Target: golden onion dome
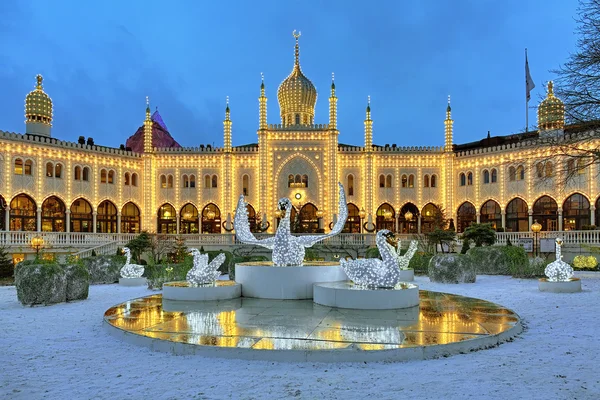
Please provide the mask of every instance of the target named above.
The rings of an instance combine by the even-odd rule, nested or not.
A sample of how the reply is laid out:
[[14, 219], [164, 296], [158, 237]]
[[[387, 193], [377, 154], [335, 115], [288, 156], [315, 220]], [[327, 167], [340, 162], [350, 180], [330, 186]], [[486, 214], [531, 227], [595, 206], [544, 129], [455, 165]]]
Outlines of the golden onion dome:
[[36, 77], [37, 83], [35, 90], [31, 91], [26, 97], [25, 104], [25, 111], [26, 123], [39, 123], [51, 126], [53, 114], [53, 106], [51, 98], [43, 91], [42, 83], [43, 78], [39, 73]]
[[540, 104], [538, 108], [538, 127], [540, 131], [547, 130], [564, 129], [565, 109], [564, 103], [558, 98], [554, 96], [553, 89], [553, 83], [551, 80], [548, 84], [548, 91], [547, 96]]
[[278, 98], [281, 118], [284, 125], [308, 124], [314, 124], [314, 111], [317, 98], [317, 91], [313, 84], [302, 72], [299, 61], [299, 47], [298, 40], [301, 34], [294, 31], [293, 34], [296, 40], [295, 51], [295, 61], [293, 69], [289, 76], [281, 83], [278, 89]]

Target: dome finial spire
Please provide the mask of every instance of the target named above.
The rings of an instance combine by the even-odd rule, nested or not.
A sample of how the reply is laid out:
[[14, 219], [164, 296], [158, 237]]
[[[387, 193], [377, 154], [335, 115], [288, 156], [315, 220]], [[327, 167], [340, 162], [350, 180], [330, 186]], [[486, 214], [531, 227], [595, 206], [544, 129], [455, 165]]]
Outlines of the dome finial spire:
[[549, 81], [548, 84], [548, 96], [553, 95], [553, 81]]
[[297, 34], [295, 29], [292, 34], [295, 38], [296, 43], [295, 46], [295, 65], [298, 66], [299, 66], [299, 37], [301, 36], [301, 32], [299, 30]]
[[37, 82], [36, 89], [41, 90], [42, 90], [42, 84], [43, 78], [41, 74], [38, 74], [36, 77]]

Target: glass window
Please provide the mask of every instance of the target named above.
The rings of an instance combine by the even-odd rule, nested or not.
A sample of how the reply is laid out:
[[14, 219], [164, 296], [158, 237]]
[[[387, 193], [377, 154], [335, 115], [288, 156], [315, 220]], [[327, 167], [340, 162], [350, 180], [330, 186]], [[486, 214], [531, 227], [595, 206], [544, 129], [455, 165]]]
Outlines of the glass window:
[[81, 180], [81, 168], [80, 166], [76, 166], [74, 169], [74, 180]]
[[58, 163], [55, 166], [55, 175], [54, 173], [55, 178], [62, 178], [62, 164]]
[[107, 181], [107, 171], [104, 169], [102, 169], [100, 173], [100, 179], [101, 183], [106, 183]]
[[413, 188], [414, 186], [414, 175], [412, 174], [410, 174], [408, 178], [408, 186], [409, 188]]
[[24, 166], [24, 174], [27, 175], [32, 175], [32, 168], [33, 162], [30, 160], [26, 160]]
[[424, 175], [424, 187], [427, 188], [429, 187], [429, 175], [425, 174], [427, 175]]
[[432, 188], [437, 186], [437, 174], [436, 176], [435, 174], [431, 176], [430, 186], [432, 187]]
[[217, 188], [217, 175], [213, 175], [212, 178], [212, 188]]
[[46, 165], [46, 177], [53, 177], [54, 167], [52, 163], [50, 162], [49, 161]]
[[129, 184], [130, 186], [130, 176], [128, 172], [127, 171], [124, 175], [124, 185], [128, 186]]
[[354, 194], [354, 178], [353, 174], [349, 174], [347, 178], [347, 184], [348, 192], [348, 196], [353, 196]]
[[89, 181], [89, 167], [84, 167], [83, 170], [83, 181]]
[[19, 174], [19, 175], [23, 174], [23, 160], [19, 158], [16, 158], [14, 162], [14, 174]]
[[496, 183], [497, 181], [497, 171], [496, 169], [492, 169], [491, 172], [491, 183]]
[[131, 183], [133, 186], [137, 186], [138, 184], [138, 177], [137, 173], [133, 173], [131, 177]]
[[108, 183], [110, 184], [114, 184], [114, 172], [115, 171], [111, 170], [109, 171], [108, 172]]

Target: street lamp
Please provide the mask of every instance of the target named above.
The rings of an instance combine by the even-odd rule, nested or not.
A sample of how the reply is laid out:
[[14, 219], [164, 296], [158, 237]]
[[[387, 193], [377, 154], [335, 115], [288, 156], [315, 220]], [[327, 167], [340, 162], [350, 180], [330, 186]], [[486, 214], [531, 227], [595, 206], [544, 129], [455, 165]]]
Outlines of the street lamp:
[[539, 253], [539, 245], [537, 244], [538, 240], [538, 234], [541, 230], [542, 229], [542, 225], [537, 222], [537, 220], [535, 220], [531, 227], [531, 229], [534, 233], [535, 237], [534, 242], [534, 253], [536, 257]]
[[359, 211], [360, 225], [360, 232], [362, 232], [363, 226], [363, 220], [364, 220], [366, 216], [366, 212], [364, 208], [364, 207]]
[[40, 236], [36, 236], [32, 238], [31, 242], [31, 246], [36, 252], [36, 258], [38, 258], [40, 249], [43, 247], [44, 243], [44, 239]]

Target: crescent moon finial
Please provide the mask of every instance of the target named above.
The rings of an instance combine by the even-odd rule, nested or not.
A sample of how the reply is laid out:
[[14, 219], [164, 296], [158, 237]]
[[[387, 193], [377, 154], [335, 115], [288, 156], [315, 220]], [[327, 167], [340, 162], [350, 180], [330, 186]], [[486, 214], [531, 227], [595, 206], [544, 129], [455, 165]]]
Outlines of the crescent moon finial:
[[301, 35], [301, 33], [299, 30], [297, 34], [295, 29], [292, 34], [293, 34], [293, 35], [296, 39], [297, 41], [298, 39]]

